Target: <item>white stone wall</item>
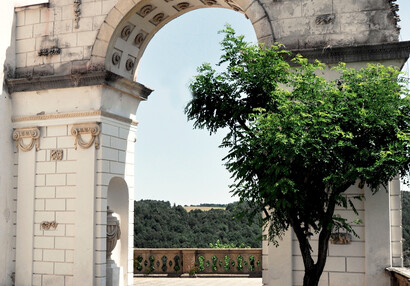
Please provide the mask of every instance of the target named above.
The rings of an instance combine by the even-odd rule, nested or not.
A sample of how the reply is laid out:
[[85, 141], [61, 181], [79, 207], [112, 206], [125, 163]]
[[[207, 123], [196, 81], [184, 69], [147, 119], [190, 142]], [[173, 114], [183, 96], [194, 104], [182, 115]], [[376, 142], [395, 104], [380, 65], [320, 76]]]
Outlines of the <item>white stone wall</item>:
[[[76, 187], [76, 175], [78, 168], [76, 161], [77, 155], [73, 144], [74, 137], [69, 134], [69, 125], [61, 125], [59, 126], [49, 126], [41, 128], [42, 135], [40, 142], [41, 150], [37, 152], [36, 161], [36, 179], [34, 217], [34, 243], [33, 266], [33, 285], [72, 285], [74, 254], [74, 246], [75, 202], [76, 194], [79, 190]], [[55, 230], [42, 230], [40, 223], [45, 221], [55, 221], [59, 224]], [[53, 160], [50, 154], [52, 150], [63, 150], [63, 160]]]
[[[125, 227], [120, 221], [122, 228], [122, 241], [127, 241], [128, 252], [117, 255], [113, 254], [113, 257], [119, 265], [119, 256], [121, 256], [121, 262], [127, 261], [127, 269], [123, 269], [123, 285], [133, 285], [133, 238], [134, 206], [134, 154], [136, 126], [120, 122], [112, 119], [104, 118], [101, 124], [101, 147], [98, 152], [97, 157], [97, 167], [96, 218], [97, 229], [96, 234], [96, 258], [95, 265], [96, 269], [95, 276], [98, 285], [106, 285], [105, 270], [106, 265], [105, 254], [106, 247], [105, 243], [106, 215], [106, 211], [109, 197], [108, 192], [111, 191], [115, 192], [117, 190], [109, 190], [109, 184], [113, 178], [120, 178], [124, 180], [128, 188], [128, 233], [124, 231]], [[116, 213], [122, 210], [114, 209]], [[119, 248], [123, 245], [115, 247]], [[116, 249], [117, 253], [120, 250]]]

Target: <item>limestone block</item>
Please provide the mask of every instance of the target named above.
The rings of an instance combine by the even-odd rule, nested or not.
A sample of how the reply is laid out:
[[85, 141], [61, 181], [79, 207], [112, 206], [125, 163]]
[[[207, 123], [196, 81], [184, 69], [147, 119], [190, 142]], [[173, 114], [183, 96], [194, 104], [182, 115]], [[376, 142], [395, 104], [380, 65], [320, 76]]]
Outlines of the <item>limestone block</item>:
[[253, 24], [257, 38], [262, 38], [271, 36], [272, 38], [271, 31], [271, 26], [268, 18], [266, 17], [262, 19], [261, 19], [257, 22]]
[[36, 51], [35, 50], [36, 41], [35, 38], [28, 38], [30, 39], [17, 40], [16, 43], [16, 53], [23, 53], [32, 51]]
[[[74, 148], [74, 137], [72, 136], [62, 136], [57, 138], [57, 144], [58, 148]], [[76, 151], [72, 150], [73, 153], [76, 153], [74, 152]], [[69, 159], [72, 160], [72, 158]], [[70, 154], [71, 156], [71, 153]]]
[[24, 26], [18, 26], [16, 29], [16, 39], [18, 40], [30, 38], [33, 36], [33, 25], [28, 25]]
[[108, 160], [114, 161], [118, 161], [118, 150], [112, 148], [102, 147], [101, 148], [101, 155], [103, 159]]
[[[58, 211], [65, 210], [66, 208], [66, 204], [65, 199], [46, 199], [45, 202], [46, 202], [45, 206], [45, 210], [51, 211], [52, 210]], [[58, 222], [60, 222], [58, 215], [60, 213], [57, 213], [57, 218]]]
[[273, 22], [273, 26], [274, 32], [276, 36], [279, 40], [284, 37], [292, 37], [305, 35], [309, 35], [309, 19], [305, 18], [296, 18], [292, 19], [283, 19], [276, 21]]
[[114, 162], [110, 162], [110, 172], [114, 174], [124, 174], [125, 172], [125, 165], [124, 163]]
[[53, 35], [54, 31], [54, 23], [52, 22], [45, 22], [47, 23], [43, 23], [35, 24], [33, 26], [33, 36], [36, 37], [44, 36], [49, 35], [49, 36]]
[[43, 280], [42, 286], [64, 286], [64, 276], [47, 275], [43, 275]]
[[[56, 137], [49, 137], [47, 138], [41, 138], [40, 144], [40, 148], [43, 149], [53, 149], [57, 148], [57, 141]], [[41, 112], [40, 109], [39, 112]]]
[[55, 193], [55, 197], [58, 198], [75, 198], [76, 196], [76, 188], [71, 186], [59, 186], [54, 189], [56, 189]]
[[67, 6], [62, 6], [61, 9], [62, 13], [61, 14], [61, 20], [75, 19], [74, 18], [74, 10], [73, 5], [65, 5]]
[[[303, 284], [304, 271], [293, 271], [293, 286], [302, 286]], [[322, 286], [329, 286], [329, 273], [327, 272], [323, 272], [320, 278], [319, 284], [317, 285]]]
[[358, 257], [347, 257], [346, 260], [347, 268], [347, 272], [359, 272], [364, 273], [365, 271], [365, 259], [363, 256], [362, 258]]
[[71, 276], [64, 276], [65, 280], [65, 286], [74, 286], [73, 279], [73, 277]]
[[124, 15], [117, 9], [114, 7], [107, 16], [105, 20], [106, 24], [107, 23], [114, 28], [119, 24], [122, 19]]
[[77, 33], [77, 44], [80, 46], [90, 46], [94, 44], [95, 39], [97, 35], [97, 31], [89, 31], [85, 32], [81, 32]]
[[73, 263], [55, 263], [54, 268], [54, 270], [55, 274], [68, 275], [72, 275], [73, 273]]
[[36, 261], [34, 262], [33, 263], [33, 272], [39, 274], [53, 274], [54, 267], [54, 263], [50, 262], [44, 262]]
[[77, 167], [78, 167], [76, 162], [74, 161], [58, 161], [57, 164], [57, 173], [74, 173], [77, 171]]
[[82, 60], [83, 58], [83, 48], [81, 47], [72, 47], [70, 48], [66, 48], [62, 49], [61, 54], [61, 60], [64, 62], [78, 60]]
[[[102, 58], [102, 61], [100, 62], [104, 63], [106, 54], [107, 52], [108, 47], [108, 43], [101, 40], [97, 39], [94, 44], [93, 49], [93, 55], [98, 56]], [[99, 63], [94, 63], [97, 64]]]
[[74, 225], [67, 224], [66, 227], [66, 237], [73, 237], [74, 235]]
[[37, 173], [40, 174], [55, 173], [56, 169], [55, 162], [40, 162], [38, 163], [37, 164]]
[[16, 12], [16, 27], [25, 25], [25, 11], [24, 10]]
[[103, 41], [108, 42], [110, 41], [111, 37], [114, 32], [114, 28], [112, 27], [108, 24], [104, 22], [101, 26], [99, 33], [97, 38]]
[[54, 20], [54, 9], [46, 8], [41, 8], [40, 11], [40, 20], [42, 23], [47, 22], [53, 22]]
[[58, 136], [66, 136], [67, 134], [67, 126], [65, 125], [60, 125], [58, 126], [48, 126], [47, 129], [47, 137]]
[[59, 223], [74, 223], [75, 221], [75, 213], [71, 211], [67, 211], [63, 212], [56, 212], [56, 221]]
[[74, 260], [74, 251], [72, 250], [65, 250], [65, 262], [73, 262]]
[[312, 0], [302, 0], [302, 15], [306, 17], [316, 16], [333, 13], [332, 7], [333, 1], [331, 0], [324, 0], [320, 1]]
[[25, 10], [25, 25], [35, 24], [40, 22], [40, 9], [29, 9]]
[[351, 244], [344, 245], [340, 244], [336, 245], [337, 244], [329, 244], [329, 255], [332, 256], [343, 256], [360, 257], [364, 257], [365, 255], [365, 246], [364, 242], [354, 241], [352, 241]]
[[67, 174], [67, 185], [70, 186], [76, 186], [77, 184], [77, 175], [75, 174]]
[[390, 214], [391, 216], [391, 225], [394, 226], [401, 226], [401, 210], [392, 210]]
[[[81, 17], [88, 17], [97, 15], [101, 15], [102, 3], [99, 1], [95, 1], [97, 2], [82, 3], [81, 8]], [[80, 21], [81, 23], [81, 18]]]
[[285, 19], [290, 18], [297, 18], [302, 17], [302, 3], [299, 1], [292, 1], [276, 2], [272, 2], [268, 1], [269, 4], [265, 4], [265, 8], [271, 20]]
[[41, 261], [43, 260], [42, 256], [43, 258], [43, 250], [41, 249], [34, 249], [33, 252], [33, 260], [36, 261]]
[[365, 285], [365, 278], [364, 274], [356, 273], [342, 273], [333, 272], [329, 273], [329, 285], [336, 286], [361, 286]]
[[128, 13], [135, 5], [134, 1], [132, 0], [121, 0], [120, 2], [119, 0], [115, 7], [124, 15]]
[[45, 203], [44, 199], [35, 199], [35, 208], [33, 209], [38, 210], [45, 210]]
[[324, 270], [324, 271], [337, 272], [344, 272], [346, 271], [346, 267], [345, 263], [346, 259], [345, 257], [328, 257], [326, 263]]
[[65, 33], [69, 33], [73, 31], [73, 20], [63, 20], [61, 21], [55, 21], [54, 24], [54, 35], [64, 34]]
[[16, 54], [16, 66], [17, 68], [26, 67], [27, 65], [27, 60], [26, 62], [27, 55], [26, 53], [22, 53], [20, 54]]
[[66, 185], [67, 177], [66, 179], [66, 174], [47, 174], [46, 177], [46, 184], [49, 186], [61, 186]]
[[260, 5], [258, 1], [253, 1], [251, 5], [249, 7], [245, 12], [247, 16], [248, 16], [252, 23], [254, 23], [266, 16], [262, 6]]
[[43, 252], [43, 260], [46, 261], [52, 261], [56, 262], [56, 261], [60, 262], [64, 262], [65, 258], [65, 252], [64, 250], [48, 249], [44, 249]]
[[[107, 13], [102, 13], [104, 14], [99, 16], [95, 16], [91, 19], [93, 20], [92, 23], [92, 30], [98, 30], [104, 21], [106, 16], [105, 14]], [[103, 6], [105, 2], [107, 2], [108, 1], [104, 1], [103, 4]]]
[[72, 237], [55, 237], [55, 249], [74, 249], [74, 238]]
[[99, 198], [95, 200], [95, 204], [96, 208], [95, 207], [96, 212], [104, 212], [100, 214], [103, 215], [104, 215], [104, 214], [107, 210], [107, 201], [108, 200]]
[[[54, 244], [54, 238], [52, 237], [41, 237], [36, 236], [35, 238], [34, 236], [34, 248], [43, 248], [48, 249], [53, 248]], [[35, 270], [34, 272], [36, 272]]]
[[[36, 198], [54, 198], [55, 196], [55, 187], [36, 187]], [[44, 176], [43, 174], [42, 176]]]
[[400, 226], [392, 226], [391, 231], [392, 241], [396, 241], [400, 242], [402, 239], [402, 227]]
[[102, 14], [108, 14], [110, 11], [115, 5], [118, 1], [116, 0], [105, 0], [107, 1], [102, 1]]

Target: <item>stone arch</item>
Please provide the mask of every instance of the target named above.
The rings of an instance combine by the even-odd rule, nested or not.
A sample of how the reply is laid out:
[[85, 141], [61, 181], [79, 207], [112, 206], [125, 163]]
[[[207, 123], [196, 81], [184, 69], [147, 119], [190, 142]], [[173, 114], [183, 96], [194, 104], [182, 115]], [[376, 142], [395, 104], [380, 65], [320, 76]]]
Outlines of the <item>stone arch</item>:
[[129, 191], [128, 186], [124, 179], [117, 177], [113, 177], [109, 182], [107, 194], [107, 204], [114, 212], [114, 214], [120, 222], [121, 233], [121, 237], [118, 241], [116, 246], [112, 253], [112, 258], [118, 266], [122, 267], [122, 271], [123, 277], [120, 277], [120, 285], [128, 285], [128, 264], [132, 261], [132, 257], [128, 257], [133, 254], [133, 251], [129, 251], [129, 238], [133, 233], [133, 228], [130, 229], [130, 222], [129, 217], [130, 213], [129, 206]]
[[133, 80], [134, 75], [140, 59], [146, 47], [155, 34], [166, 24], [176, 18], [190, 11], [203, 8], [216, 7], [230, 9], [244, 14], [251, 22], [254, 28], [258, 41], [268, 44], [272, 44], [275, 38], [270, 17], [265, 8], [258, 0], [143, 0], [134, 2], [130, 0], [119, 0], [117, 4], [112, 8], [101, 26], [96, 38], [91, 55], [91, 66], [103, 66], [107, 70], [131, 80]]

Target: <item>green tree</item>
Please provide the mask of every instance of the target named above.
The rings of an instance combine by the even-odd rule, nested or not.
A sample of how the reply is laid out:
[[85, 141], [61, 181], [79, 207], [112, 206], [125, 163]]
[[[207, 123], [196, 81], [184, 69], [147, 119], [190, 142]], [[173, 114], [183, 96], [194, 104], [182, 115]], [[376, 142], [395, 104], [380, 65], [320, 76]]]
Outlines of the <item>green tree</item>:
[[[224, 127], [229, 131], [220, 146], [230, 149], [224, 160], [235, 181], [230, 190], [249, 206], [243, 214], [252, 217], [264, 211], [263, 225], [268, 227], [269, 239], [276, 244], [289, 227], [293, 228], [298, 240], [305, 268], [304, 286], [317, 286], [325, 265], [329, 241], [332, 230], [341, 228], [354, 233], [350, 223], [334, 213], [336, 206], [350, 207], [356, 212], [354, 201], [343, 196], [343, 192], [358, 181], [361, 188], [366, 184], [374, 193], [396, 176], [406, 174], [410, 164], [409, 95], [398, 79], [400, 73], [396, 68], [373, 64], [359, 70], [349, 69], [341, 63], [336, 69], [340, 74], [339, 80], [327, 81], [316, 72], [325, 66], [317, 61], [312, 63], [300, 56], [293, 57], [278, 44], [269, 48], [245, 43], [242, 36], [236, 37], [231, 27], [224, 29], [225, 37], [221, 43], [223, 52], [219, 65], [226, 69], [218, 73], [208, 64], [202, 65], [190, 86], [193, 97], [185, 109], [188, 119], [193, 120], [195, 128], [207, 128], [211, 134]], [[318, 233], [318, 258], [314, 262], [310, 237]]]

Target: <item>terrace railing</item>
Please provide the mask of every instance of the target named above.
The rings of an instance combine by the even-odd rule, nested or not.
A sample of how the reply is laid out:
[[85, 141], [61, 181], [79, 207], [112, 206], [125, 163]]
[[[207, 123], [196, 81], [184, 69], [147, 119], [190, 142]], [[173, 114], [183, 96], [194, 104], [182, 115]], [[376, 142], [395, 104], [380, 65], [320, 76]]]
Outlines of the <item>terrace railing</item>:
[[259, 248], [230, 248], [224, 249], [204, 248], [158, 249], [151, 249], [139, 248], [134, 250], [134, 274], [140, 275], [161, 274], [171, 276], [205, 274], [210, 275], [214, 274], [219, 275], [247, 275], [255, 277], [262, 277], [262, 250]]

